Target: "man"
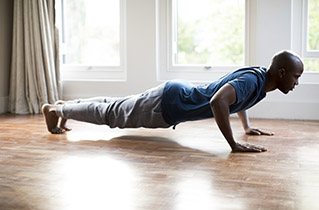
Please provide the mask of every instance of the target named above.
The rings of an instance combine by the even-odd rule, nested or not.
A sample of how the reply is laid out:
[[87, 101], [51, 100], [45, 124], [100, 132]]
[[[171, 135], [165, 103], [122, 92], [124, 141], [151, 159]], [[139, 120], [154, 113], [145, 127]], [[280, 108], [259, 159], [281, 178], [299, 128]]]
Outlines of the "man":
[[[128, 128], [144, 127], [151, 128], [167, 128], [171, 126], [175, 127], [179, 123], [187, 121], [198, 120], [214, 117], [220, 129], [231, 148], [233, 152], [262, 152], [268, 150], [264, 147], [250, 144], [237, 142], [233, 137], [229, 119], [229, 114], [237, 112], [247, 135], [272, 135], [272, 133], [265, 132], [250, 126], [246, 110], [254, 105], [264, 98], [268, 92], [278, 89], [285, 94], [292, 90], [298, 84], [298, 80], [303, 72], [303, 63], [299, 57], [291, 52], [283, 51], [276, 54], [273, 58], [268, 70], [264, 67], [249, 67], [240, 69], [223, 77], [216, 81], [209, 84], [196, 86], [188, 82], [181, 80], [177, 80], [169, 81], [155, 88], [149, 90], [141, 94], [120, 98], [115, 98], [101, 97], [83, 100], [83, 99], [67, 102], [59, 102], [54, 105], [44, 104], [42, 109], [46, 122], [48, 130], [54, 134], [59, 134], [69, 130], [65, 127], [66, 119], [71, 119], [98, 124], [106, 124], [111, 127]], [[62, 119], [59, 125], [59, 118]]]

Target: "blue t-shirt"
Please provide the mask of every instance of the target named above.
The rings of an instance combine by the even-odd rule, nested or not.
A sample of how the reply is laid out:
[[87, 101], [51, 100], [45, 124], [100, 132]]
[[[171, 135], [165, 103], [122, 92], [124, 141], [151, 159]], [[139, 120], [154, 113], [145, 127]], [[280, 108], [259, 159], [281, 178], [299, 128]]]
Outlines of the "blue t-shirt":
[[250, 108], [266, 96], [265, 90], [266, 72], [266, 67], [247, 67], [226, 75], [218, 80], [209, 84], [196, 86], [184, 80], [175, 80], [169, 81], [165, 84], [162, 101], [162, 112], [164, 120], [171, 125], [176, 125], [181, 122], [199, 120], [214, 117], [210, 106], [210, 100], [221, 87], [227, 83], [231, 84], [235, 88], [236, 94], [236, 102], [229, 107], [231, 113], [236, 113]]

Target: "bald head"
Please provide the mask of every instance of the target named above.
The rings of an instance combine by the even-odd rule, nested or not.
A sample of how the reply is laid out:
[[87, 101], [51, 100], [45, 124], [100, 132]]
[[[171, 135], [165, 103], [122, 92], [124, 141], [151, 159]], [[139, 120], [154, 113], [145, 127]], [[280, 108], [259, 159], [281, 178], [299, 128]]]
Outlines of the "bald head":
[[303, 63], [299, 56], [291, 52], [287, 51], [281, 51], [274, 55], [272, 59], [271, 65], [269, 69], [270, 70], [275, 71], [280, 69], [284, 69], [288, 72], [294, 71], [297, 70], [302, 70], [303, 72]]

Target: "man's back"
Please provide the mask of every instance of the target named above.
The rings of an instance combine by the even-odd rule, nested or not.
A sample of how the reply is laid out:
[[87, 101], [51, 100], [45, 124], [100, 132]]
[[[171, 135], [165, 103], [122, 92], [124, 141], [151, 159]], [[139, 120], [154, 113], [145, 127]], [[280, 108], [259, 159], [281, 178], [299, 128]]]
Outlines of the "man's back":
[[227, 83], [231, 84], [235, 88], [237, 97], [236, 103], [230, 106], [230, 113], [235, 113], [249, 108], [261, 100], [266, 95], [265, 91], [266, 69], [265, 67], [246, 67], [248, 68], [243, 68], [229, 74], [209, 84], [196, 86], [184, 80], [175, 80], [167, 82], [164, 89], [162, 104], [163, 117], [168, 124], [175, 125], [181, 122], [193, 120], [199, 120], [213, 117], [210, 105], [210, 100], [221, 87]]

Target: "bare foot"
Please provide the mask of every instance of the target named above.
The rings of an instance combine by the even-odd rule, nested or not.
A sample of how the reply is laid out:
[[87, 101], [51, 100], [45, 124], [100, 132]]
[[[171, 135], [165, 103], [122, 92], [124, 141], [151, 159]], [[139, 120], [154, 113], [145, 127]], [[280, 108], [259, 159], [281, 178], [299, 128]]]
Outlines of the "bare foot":
[[47, 127], [48, 131], [52, 133], [53, 134], [62, 134], [63, 132], [63, 130], [61, 128], [57, 127], [58, 121], [58, 116], [56, 115], [55, 106], [56, 105], [44, 104], [42, 107], [42, 112], [45, 118], [45, 120]]
[[[72, 129], [67, 127], [66, 125], [67, 119], [66, 119], [62, 117], [59, 119], [58, 126], [58, 127], [62, 129], [64, 131], [71, 131]], [[66, 103], [65, 101], [59, 100], [55, 102], [55, 105], [61, 105]]]
[[73, 130], [65, 125], [67, 120], [67, 119], [61, 117], [60, 120], [59, 124], [59, 128], [60, 128], [65, 131], [70, 131]]

